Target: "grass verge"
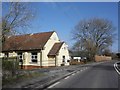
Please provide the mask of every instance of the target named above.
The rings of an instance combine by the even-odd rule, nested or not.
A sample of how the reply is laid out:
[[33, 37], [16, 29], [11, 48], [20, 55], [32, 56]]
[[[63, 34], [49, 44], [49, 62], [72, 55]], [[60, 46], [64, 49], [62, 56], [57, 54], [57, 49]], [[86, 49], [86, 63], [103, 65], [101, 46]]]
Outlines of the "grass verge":
[[15, 84], [23, 82], [30, 79], [32, 80], [33, 78], [45, 76], [45, 74], [44, 73], [36, 72], [31, 72], [33, 73], [30, 72], [22, 75], [17, 75], [13, 77], [10, 77], [4, 80], [2, 80], [2, 84], [4, 88], [4, 85], [6, 88], [6, 86]]

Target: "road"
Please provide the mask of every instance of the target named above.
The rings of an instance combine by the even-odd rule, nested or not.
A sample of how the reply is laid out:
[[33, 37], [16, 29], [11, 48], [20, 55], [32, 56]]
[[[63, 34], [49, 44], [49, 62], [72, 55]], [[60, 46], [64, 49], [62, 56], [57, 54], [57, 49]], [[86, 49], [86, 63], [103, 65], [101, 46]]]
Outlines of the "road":
[[114, 63], [117, 61], [108, 61], [106, 62], [100, 62], [99, 64], [95, 64], [87, 66], [86, 66], [82, 69], [71, 75], [66, 77], [63, 79], [49, 86], [48, 88], [119, 88], [120, 90], [119, 86], [120, 88], [120, 75], [116, 72], [114, 68]]

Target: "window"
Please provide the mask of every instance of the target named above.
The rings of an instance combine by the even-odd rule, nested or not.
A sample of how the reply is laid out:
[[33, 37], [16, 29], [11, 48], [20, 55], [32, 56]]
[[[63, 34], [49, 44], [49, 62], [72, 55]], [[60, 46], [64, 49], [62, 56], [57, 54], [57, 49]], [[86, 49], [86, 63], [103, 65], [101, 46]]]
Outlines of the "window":
[[65, 56], [63, 56], [63, 59], [65, 59]]
[[63, 56], [63, 62], [65, 62], [65, 56]]
[[9, 54], [7, 53], [5, 53], [5, 57], [9, 57]]
[[19, 53], [18, 54], [18, 58], [21, 63], [23, 59], [23, 56], [21, 52]]
[[32, 52], [31, 55], [31, 61], [33, 62], [37, 62], [37, 52]]
[[70, 60], [67, 60], [67, 62], [70, 62]]

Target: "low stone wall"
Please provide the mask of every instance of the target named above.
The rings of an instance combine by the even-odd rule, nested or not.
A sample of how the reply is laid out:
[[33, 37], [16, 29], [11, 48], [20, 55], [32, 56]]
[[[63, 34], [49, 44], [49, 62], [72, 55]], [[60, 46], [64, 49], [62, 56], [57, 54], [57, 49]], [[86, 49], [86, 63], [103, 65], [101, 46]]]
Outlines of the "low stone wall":
[[[54, 66], [39, 66], [27, 65], [23, 65], [22, 69], [33, 70], [31, 69], [43, 68], [56, 67]], [[21, 66], [20, 67], [21, 69]]]
[[110, 56], [101, 56], [95, 55], [95, 61], [97, 62], [101, 61], [112, 60], [112, 57]]

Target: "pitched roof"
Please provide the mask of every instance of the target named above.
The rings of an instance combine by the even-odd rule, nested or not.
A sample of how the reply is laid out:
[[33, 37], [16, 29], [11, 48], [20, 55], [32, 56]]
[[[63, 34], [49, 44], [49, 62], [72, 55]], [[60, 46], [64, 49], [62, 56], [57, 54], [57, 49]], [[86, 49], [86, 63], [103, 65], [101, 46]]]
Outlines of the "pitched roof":
[[48, 56], [55, 55], [59, 52], [60, 49], [64, 42], [58, 42], [60, 43], [55, 43], [52, 48], [48, 54]]
[[12, 36], [8, 38], [6, 38], [6, 40], [2, 48], [2, 51], [8, 51], [23, 50], [32, 50], [36, 49], [34, 50], [38, 49], [42, 49], [51, 36], [54, 32], [55, 31], [50, 31], [52, 32], [47, 32], [32, 34], [20, 35], [16, 36]]

